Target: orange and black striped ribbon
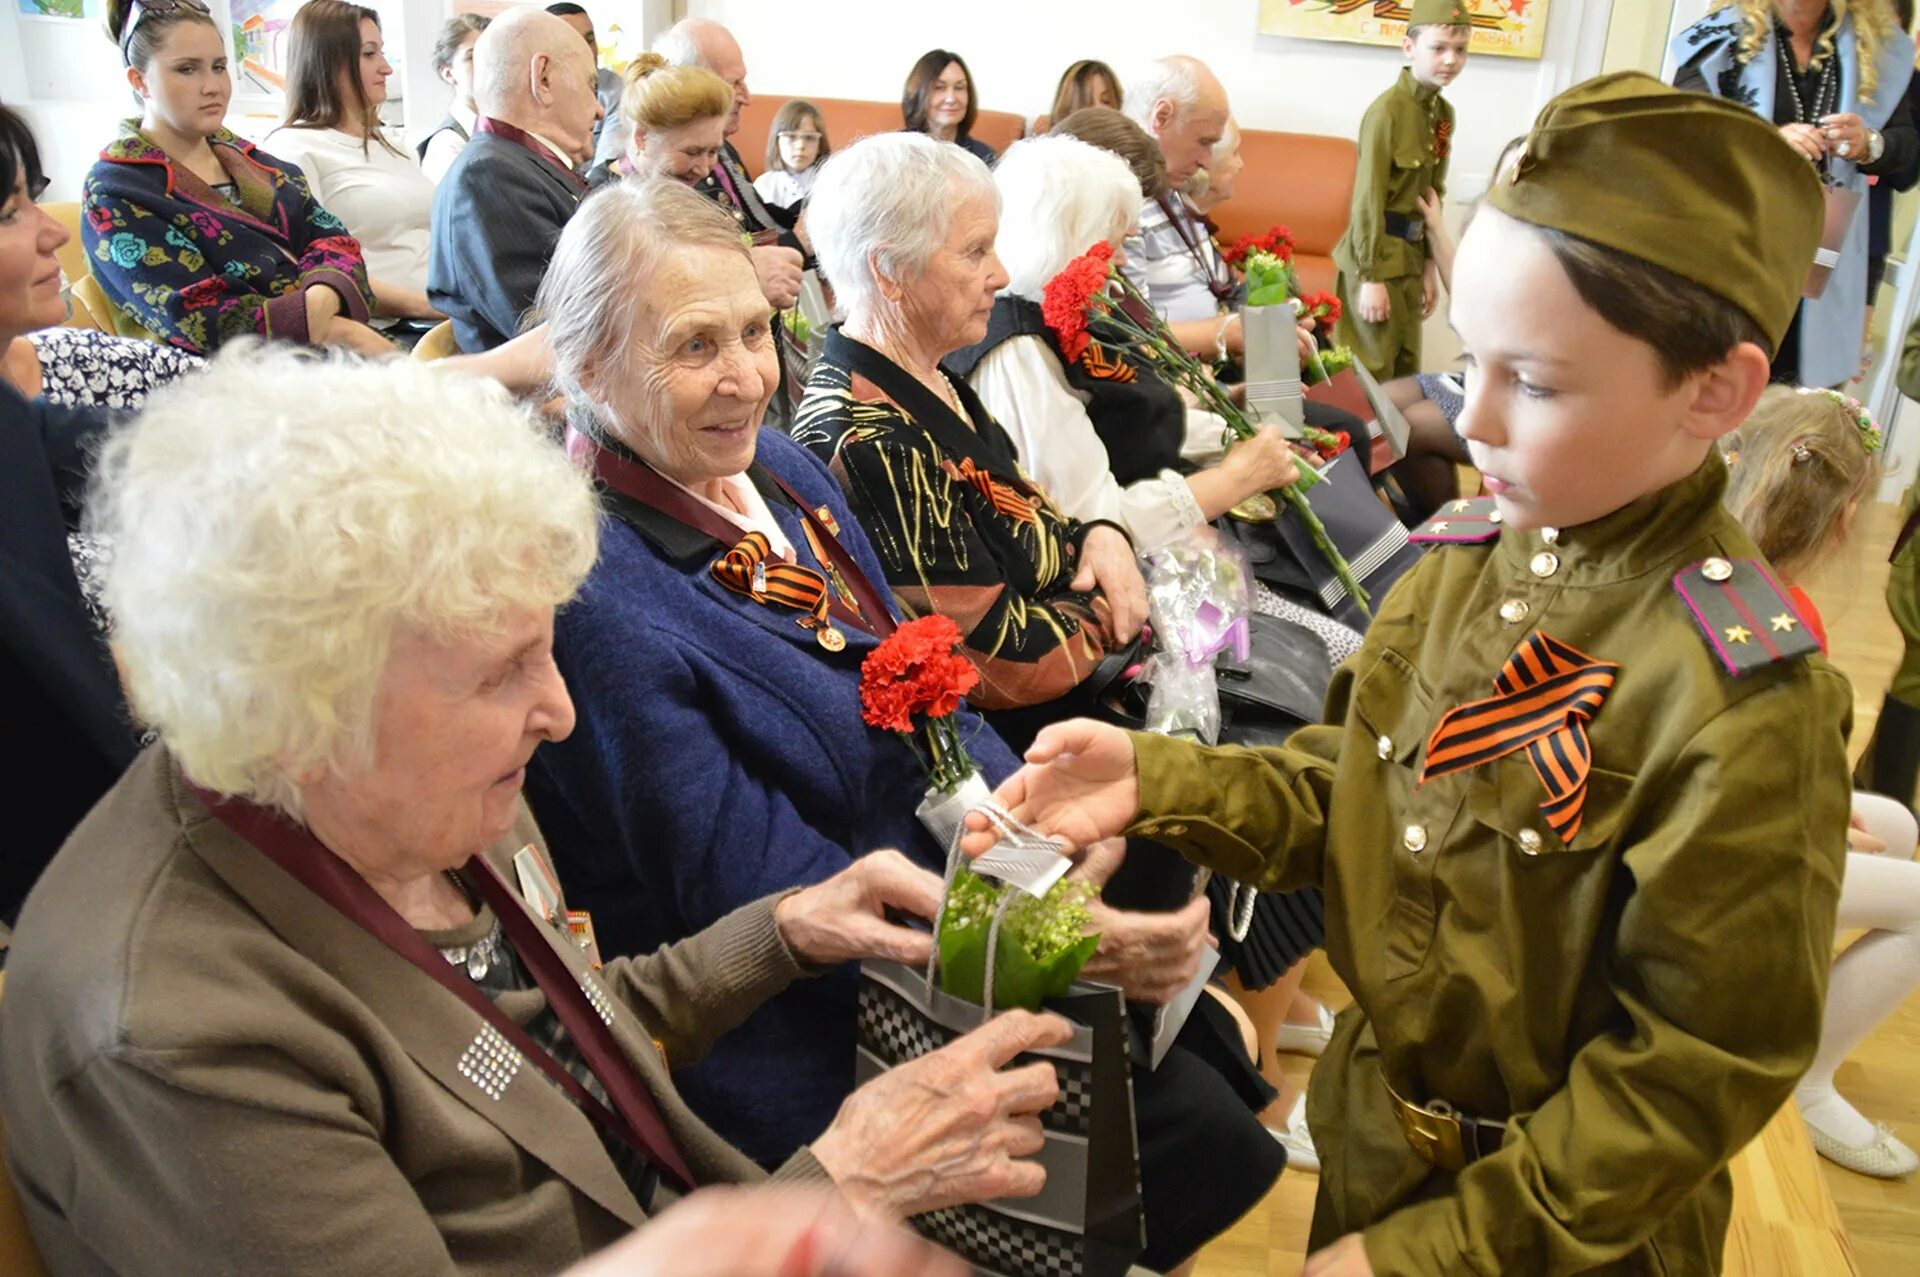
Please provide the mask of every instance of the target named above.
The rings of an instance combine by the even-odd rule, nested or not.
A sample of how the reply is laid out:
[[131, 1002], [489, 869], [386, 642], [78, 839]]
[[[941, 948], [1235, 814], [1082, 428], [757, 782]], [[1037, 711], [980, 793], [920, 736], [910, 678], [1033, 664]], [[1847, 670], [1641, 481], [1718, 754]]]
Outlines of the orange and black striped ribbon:
[[1545, 634], [1535, 632], [1505, 664], [1495, 680], [1496, 696], [1457, 707], [1445, 716], [1430, 737], [1420, 782], [1496, 760], [1524, 747], [1548, 797], [1539, 807], [1545, 820], [1563, 842], [1570, 842], [1579, 832], [1591, 761], [1586, 727], [1599, 710], [1621, 667], [1616, 664], [1598, 661]]
[[710, 573], [722, 586], [762, 604], [788, 607], [804, 614], [797, 622], [804, 628], [813, 629], [825, 623], [830, 602], [826, 577], [813, 569], [771, 558], [771, 543], [764, 533], [749, 532], [744, 539], [713, 563]]
[[963, 458], [954, 467], [957, 477], [977, 490], [992, 504], [996, 512], [1020, 522], [1038, 523], [1038, 517], [1032, 504], [1009, 485], [995, 478], [987, 471], [976, 466], [971, 458]]

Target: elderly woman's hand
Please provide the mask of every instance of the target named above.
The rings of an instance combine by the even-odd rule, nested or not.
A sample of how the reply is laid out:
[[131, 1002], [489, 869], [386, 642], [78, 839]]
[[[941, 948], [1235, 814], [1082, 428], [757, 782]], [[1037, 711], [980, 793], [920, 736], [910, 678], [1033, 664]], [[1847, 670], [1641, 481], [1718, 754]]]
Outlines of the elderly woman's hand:
[[781, 1185], [749, 1188], [711, 1187], [697, 1191], [622, 1240], [566, 1271], [565, 1277], [890, 1277], [903, 1273], [926, 1274], [930, 1277], [964, 1277], [969, 1270], [963, 1261], [892, 1222], [865, 1218], [833, 1191]]
[[1099, 591], [1108, 603], [1107, 636], [1115, 645], [1129, 643], [1137, 636], [1147, 617], [1146, 589], [1132, 545], [1124, 535], [1111, 526], [1098, 525], [1088, 531], [1082, 541], [1080, 553], [1081, 567], [1069, 588], [1084, 593]]
[[342, 315], [337, 315], [327, 321], [321, 341], [327, 345], [348, 349], [366, 358], [383, 359], [399, 357], [401, 351], [391, 341], [367, 325]]
[[1258, 428], [1253, 436], [1235, 442], [1226, 452], [1221, 467], [1231, 479], [1238, 494], [1236, 501], [1291, 485], [1299, 478], [1297, 459], [1284, 434], [1277, 425], [1268, 424]]
[[1053, 1066], [1043, 1060], [1012, 1069], [1007, 1065], [1024, 1052], [1067, 1043], [1073, 1030], [1059, 1016], [1015, 1010], [1000, 1014], [978, 1029], [919, 1059], [897, 1066], [854, 1091], [810, 1151], [856, 1209], [890, 1219], [969, 1202], [1036, 1195], [1045, 1185], [1045, 1171], [1031, 1159], [1045, 1144], [1038, 1116], [1058, 1099], [1058, 1082]]
[[753, 246], [751, 253], [755, 273], [767, 301], [777, 310], [788, 310], [796, 304], [802, 282], [804, 259], [801, 253], [794, 249], [773, 244]]
[[[1083, 977], [1119, 987], [1129, 1001], [1158, 1005], [1166, 1004], [1192, 981], [1206, 952], [1217, 946], [1209, 930], [1210, 903], [1203, 893], [1177, 911], [1152, 913], [1116, 909], [1096, 899], [1088, 905], [1101, 940], [1098, 949], [1082, 970]], [[1112, 838], [1090, 847], [1069, 876], [1103, 887], [1125, 858], [1125, 839]]]
[[784, 897], [775, 907], [775, 921], [783, 941], [796, 956], [812, 965], [827, 966], [869, 958], [884, 958], [919, 967], [930, 959], [930, 934], [889, 921], [885, 914], [891, 909], [931, 920], [940, 906], [942, 879], [910, 863], [898, 851], [882, 850], [861, 857], [827, 880]]

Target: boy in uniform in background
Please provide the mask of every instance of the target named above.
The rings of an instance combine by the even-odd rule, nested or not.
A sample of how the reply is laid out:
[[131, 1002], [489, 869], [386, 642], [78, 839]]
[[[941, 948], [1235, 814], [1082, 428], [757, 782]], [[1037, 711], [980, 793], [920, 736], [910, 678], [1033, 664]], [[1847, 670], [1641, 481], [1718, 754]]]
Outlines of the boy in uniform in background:
[[1348, 228], [1332, 254], [1338, 269], [1336, 288], [1343, 307], [1337, 335], [1380, 382], [1420, 372], [1421, 325], [1435, 305], [1439, 281], [1418, 201], [1430, 191], [1443, 197], [1454, 128], [1454, 110], [1440, 95], [1465, 66], [1472, 29], [1468, 0], [1414, 0], [1402, 51], [1410, 61], [1394, 85], [1371, 104], [1362, 120], [1359, 157]]

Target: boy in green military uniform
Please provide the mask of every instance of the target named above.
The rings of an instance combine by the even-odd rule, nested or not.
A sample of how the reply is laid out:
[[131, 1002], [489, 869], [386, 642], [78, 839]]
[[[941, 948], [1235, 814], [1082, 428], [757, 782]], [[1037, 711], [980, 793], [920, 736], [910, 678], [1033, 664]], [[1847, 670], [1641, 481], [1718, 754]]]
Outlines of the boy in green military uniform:
[[1395, 84], [1370, 105], [1361, 123], [1360, 152], [1348, 226], [1333, 254], [1338, 271], [1336, 289], [1343, 307], [1337, 334], [1376, 378], [1382, 382], [1420, 372], [1421, 327], [1437, 298], [1438, 276], [1418, 202], [1429, 191], [1444, 195], [1455, 120], [1453, 108], [1439, 94], [1457, 77], [1467, 58], [1472, 22], [1466, 0], [1415, 0], [1402, 49], [1409, 60]]
[[1018, 819], [1077, 848], [1123, 832], [1151, 837], [1232, 878], [1272, 890], [1325, 889], [1328, 958], [1354, 996], [1316, 1070], [1308, 1107], [1323, 1166], [1306, 1274], [1705, 1274], [1719, 1272], [1732, 1195], [1726, 1163], [1783, 1105], [1817, 1048], [1851, 798], [1845, 750], [1851, 695], [1721, 500], [1727, 473], [1712, 443], [1741, 424], [1762, 392], [1821, 235], [1823, 200], [1816, 175], [1768, 123], [1744, 108], [1624, 73], [1587, 82], [1553, 101], [1500, 172], [1459, 248], [1451, 313], [1471, 369], [1461, 428], [1492, 498], [1451, 503], [1417, 535], [1435, 546], [1382, 603], [1361, 651], [1336, 674], [1323, 724], [1274, 749], [1212, 749], [1081, 720], [1046, 728], [998, 796]]

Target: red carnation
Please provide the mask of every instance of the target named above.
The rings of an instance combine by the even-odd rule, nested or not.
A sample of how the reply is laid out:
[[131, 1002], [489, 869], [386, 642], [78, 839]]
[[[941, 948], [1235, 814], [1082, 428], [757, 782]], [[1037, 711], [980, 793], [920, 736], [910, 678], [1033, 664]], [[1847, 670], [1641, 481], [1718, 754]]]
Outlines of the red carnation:
[[1092, 342], [1087, 330], [1091, 307], [1107, 286], [1113, 249], [1109, 243], [1101, 241], [1068, 264], [1044, 289], [1042, 307], [1043, 320], [1055, 335], [1067, 363], [1075, 362]]
[[955, 621], [943, 615], [934, 614], [903, 624], [865, 659], [862, 670], [861, 693], [863, 716], [869, 725], [906, 734], [914, 731], [914, 715], [941, 719], [957, 711], [962, 697], [978, 683], [978, 672], [959, 650], [963, 638]]

